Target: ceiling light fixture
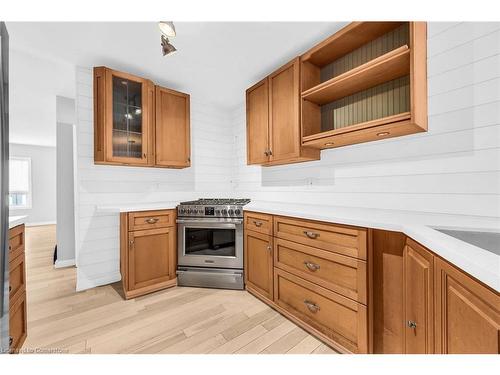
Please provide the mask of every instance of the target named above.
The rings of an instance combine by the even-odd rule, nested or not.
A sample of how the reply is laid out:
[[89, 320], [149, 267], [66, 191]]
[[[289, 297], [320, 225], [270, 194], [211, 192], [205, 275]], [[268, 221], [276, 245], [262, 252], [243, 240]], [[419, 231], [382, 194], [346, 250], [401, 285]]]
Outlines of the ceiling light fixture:
[[176, 35], [175, 27], [172, 21], [162, 21], [158, 22], [158, 25], [162, 34], [166, 36], [167, 37], [175, 37]]
[[162, 35], [161, 38], [161, 43], [163, 56], [170, 55], [171, 55], [177, 52], [177, 49], [170, 43], [168, 38], [164, 35]]

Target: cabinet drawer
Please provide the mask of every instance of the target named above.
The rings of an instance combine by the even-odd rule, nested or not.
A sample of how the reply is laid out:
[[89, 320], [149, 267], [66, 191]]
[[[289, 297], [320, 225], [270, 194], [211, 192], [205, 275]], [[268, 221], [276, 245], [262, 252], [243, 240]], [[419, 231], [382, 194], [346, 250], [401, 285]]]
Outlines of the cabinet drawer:
[[323, 250], [281, 239], [275, 240], [274, 259], [274, 264], [278, 267], [314, 283], [362, 303], [366, 305], [366, 269], [366, 262], [361, 260], [355, 259], [328, 251]]
[[25, 252], [25, 237], [24, 232], [25, 226], [23, 224], [13, 228], [9, 230], [9, 259], [13, 259]]
[[25, 258], [24, 254], [20, 254], [20, 255], [13, 259], [9, 263], [9, 296], [11, 303], [17, 299], [21, 295], [25, 292], [26, 276], [25, 271]]
[[158, 210], [154, 211], [130, 212], [129, 215], [129, 231], [142, 230], [161, 228], [173, 226], [175, 225], [175, 219], [176, 215], [175, 210]]
[[10, 349], [11, 353], [17, 353], [21, 347], [25, 340], [27, 335], [27, 322], [26, 295], [25, 291], [20, 297], [10, 305], [9, 314], [9, 325], [10, 345]]
[[367, 236], [366, 230], [357, 228], [316, 222], [300, 219], [281, 217], [274, 217], [274, 233], [276, 237], [283, 239], [292, 241], [337, 253], [366, 260]]
[[266, 234], [273, 235], [272, 228], [272, 215], [269, 215], [251, 212], [244, 212], [244, 224], [246, 230], [250, 230], [261, 233]]
[[366, 306], [353, 301], [275, 267], [274, 276], [274, 299], [276, 304], [307, 324], [325, 335], [352, 352], [357, 353], [367, 353], [367, 310]]

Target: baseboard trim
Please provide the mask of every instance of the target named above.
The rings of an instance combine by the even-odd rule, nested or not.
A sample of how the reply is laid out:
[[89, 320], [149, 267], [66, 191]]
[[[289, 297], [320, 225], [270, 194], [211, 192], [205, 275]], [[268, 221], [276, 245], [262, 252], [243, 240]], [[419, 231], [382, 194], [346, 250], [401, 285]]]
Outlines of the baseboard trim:
[[81, 291], [117, 282], [121, 280], [121, 276], [120, 272], [114, 272], [110, 274], [99, 276], [94, 277], [90, 278], [82, 272], [81, 268], [77, 268], [77, 280], [76, 291]]
[[55, 265], [54, 263], [54, 268], [62, 268], [71, 267], [76, 265], [75, 259], [69, 259], [67, 260], [56, 260]]
[[56, 225], [56, 221], [46, 221], [44, 222], [35, 222], [25, 223], [25, 226], [28, 227], [40, 226], [51, 225]]

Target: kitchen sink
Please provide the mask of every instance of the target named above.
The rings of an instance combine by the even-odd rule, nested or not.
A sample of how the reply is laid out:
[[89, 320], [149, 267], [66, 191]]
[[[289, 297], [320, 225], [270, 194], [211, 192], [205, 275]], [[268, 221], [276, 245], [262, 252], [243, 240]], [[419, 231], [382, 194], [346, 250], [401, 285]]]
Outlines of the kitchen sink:
[[470, 244], [476, 246], [500, 256], [500, 233], [494, 232], [469, 231], [461, 230], [454, 230], [434, 228], [436, 230], [440, 232]]

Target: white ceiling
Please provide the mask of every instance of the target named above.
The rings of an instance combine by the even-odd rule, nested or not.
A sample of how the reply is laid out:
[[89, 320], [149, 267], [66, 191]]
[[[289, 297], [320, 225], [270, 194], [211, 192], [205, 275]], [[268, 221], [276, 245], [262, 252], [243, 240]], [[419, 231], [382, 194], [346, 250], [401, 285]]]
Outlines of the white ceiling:
[[87, 66], [104, 65], [146, 77], [168, 87], [190, 93], [196, 99], [207, 101], [224, 108], [232, 108], [243, 101], [245, 89], [258, 80], [292, 58], [298, 55], [342, 27], [346, 23], [305, 22], [176, 22], [177, 37], [171, 40], [179, 52], [173, 56], [162, 57], [159, 30], [155, 22], [80, 22], [76, 23], [48, 22], [9, 22], [7, 25], [12, 46], [60, 59], [76, 65]]
[[177, 37], [171, 40], [179, 52], [175, 55], [163, 57], [161, 53], [159, 29], [156, 22], [8, 22], [7, 27], [10, 37], [11, 52], [10, 77], [10, 115], [11, 121], [10, 142], [46, 145], [55, 145], [55, 95], [74, 97], [74, 65], [90, 67], [102, 65], [152, 79], [156, 83], [191, 94], [192, 99], [212, 104], [223, 110], [230, 110], [244, 101], [244, 93], [247, 88], [277, 68], [344, 26], [345, 22], [176, 22]]

